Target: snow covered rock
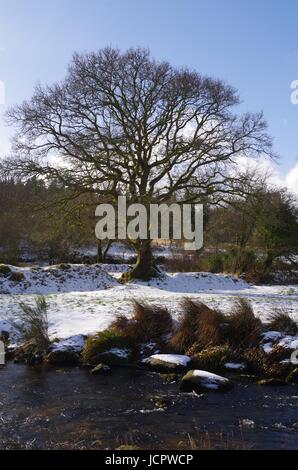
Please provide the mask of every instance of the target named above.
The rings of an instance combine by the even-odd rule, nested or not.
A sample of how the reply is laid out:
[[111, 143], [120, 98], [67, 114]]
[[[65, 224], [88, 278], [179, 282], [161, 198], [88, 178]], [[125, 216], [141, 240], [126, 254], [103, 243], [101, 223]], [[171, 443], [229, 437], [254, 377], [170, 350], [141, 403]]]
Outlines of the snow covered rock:
[[131, 361], [132, 354], [130, 349], [111, 348], [110, 350], [100, 353], [96, 356], [100, 363], [101, 362], [109, 366], [123, 366], [129, 364]]
[[185, 392], [192, 392], [192, 391], [200, 393], [208, 391], [226, 391], [233, 387], [233, 383], [228, 379], [219, 375], [207, 371], [201, 370], [190, 370], [182, 379], [180, 386], [180, 391]]
[[85, 341], [85, 336], [80, 334], [76, 335], [74, 335], [69, 337], [65, 339], [59, 339], [51, 345], [51, 351], [56, 352], [61, 351], [59, 352], [64, 352], [64, 351], [80, 353], [83, 349]]
[[281, 332], [275, 331], [270, 331], [263, 334], [263, 348], [264, 352], [268, 354], [271, 353], [274, 347], [280, 347], [292, 351], [298, 349], [298, 335], [288, 335]]
[[184, 370], [186, 369], [190, 361], [190, 357], [184, 355], [168, 354], [154, 354], [149, 357], [142, 362], [146, 364], [151, 368], [157, 371], [164, 372]]

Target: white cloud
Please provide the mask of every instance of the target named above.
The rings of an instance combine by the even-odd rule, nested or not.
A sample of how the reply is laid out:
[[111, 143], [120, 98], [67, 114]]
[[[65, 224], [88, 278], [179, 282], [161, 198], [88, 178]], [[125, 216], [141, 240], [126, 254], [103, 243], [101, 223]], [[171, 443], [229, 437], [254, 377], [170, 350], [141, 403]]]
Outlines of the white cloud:
[[252, 170], [256, 170], [262, 174], [266, 174], [267, 176], [268, 182], [275, 186], [286, 188], [291, 192], [297, 196], [298, 196], [298, 163], [284, 175], [282, 174], [278, 164], [271, 160], [267, 158], [254, 159], [250, 159], [245, 157], [241, 157], [237, 159], [238, 167], [240, 166], [242, 170], [248, 169]]
[[287, 174], [285, 178], [286, 184], [290, 191], [297, 195], [298, 195], [298, 163], [297, 163], [294, 168], [291, 169]]

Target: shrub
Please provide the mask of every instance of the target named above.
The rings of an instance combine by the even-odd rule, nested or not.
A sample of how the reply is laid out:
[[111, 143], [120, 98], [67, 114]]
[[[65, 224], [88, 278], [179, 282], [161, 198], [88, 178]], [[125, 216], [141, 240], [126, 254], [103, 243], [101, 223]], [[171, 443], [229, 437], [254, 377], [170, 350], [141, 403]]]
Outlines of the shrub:
[[36, 300], [36, 304], [34, 308], [22, 302], [18, 304], [20, 305], [21, 311], [19, 314], [19, 319], [21, 320], [21, 324], [13, 324], [20, 333], [23, 342], [34, 343], [36, 348], [40, 352], [46, 351], [50, 343], [48, 333], [48, 328], [47, 305], [45, 298], [42, 296], [38, 296]]
[[243, 352], [243, 357], [244, 361], [247, 365], [247, 371], [254, 374], [262, 374], [266, 371], [267, 367], [267, 360], [266, 353], [260, 348], [250, 348], [244, 351]]
[[11, 268], [8, 266], [4, 264], [0, 264], [0, 275], [4, 275], [5, 276], [11, 273]]
[[95, 365], [102, 361], [101, 354], [109, 351], [114, 348], [121, 349], [129, 349], [131, 346], [131, 342], [128, 337], [124, 335], [121, 331], [119, 331], [114, 328], [109, 328], [93, 336], [89, 337], [85, 343], [82, 355], [84, 362]]
[[115, 321], [112, 323], [111, 327], [123, 333], [125, 336], [130, 338], [134, 343], [139, 345], [150, 341], [157, 342], [164, 341], [167, 335], [171, 334], [173, 329], [173, 321], [170, 312], [165, 308], [155, 305], [154, 307], [144, 303], [134, 301], [133, 317], [129, 319], [123, 315], [118, 315]]
[[163, 263], [166, 271], [173, 272], [195, 272], [200, 270], [200, 262], [197, 255], [189, 254], [188, 256], [185, 253], [172, 256], [170, 257], [166, 257]]
[[220, 344], [221, 340], [221, 325], [223, 322], [224, 317], [221, 313], [208, 307], [204, 304], [200, 302], [195, 302], [187, 298], [185, 298], [182, 303], [182, 307], [183, 311], [179, 318], [178, 327], [171, 340], [171, 346], [177, 351], [182, 352], [186, 352], [189, 354], [193, 354], [209, 346], [215, 346]]
[[274, 345], [271, 351], [271, 352], [266, 354], [268, 364], [272, 364], [277, 363], [286, 359], [290, 359], [291, 351], [288, 349], [281, 346], [275, 345]]
[[221, 370], [227, 362], [236, 362], [239, 360], [239, 356], [227, 345], [221, 346], [216, 346], [202, 350], [193, 357], [193, 363], [196, 368], [214, 372]]
[[226, 334], [228, 343], [235, 349], [242, 350], [257, 345], [260, 340], [262, 329], [262, 323], [254, 314], [253, 310], [249, 302], [244, 299], [241, 298], [237, 299], [231, 312], [227, 319], [227, 325]]
[[265, 372], [267, 377], [282, 379], [285, 379], [292, 370], [293, 366], [289, 363], [277, 363], [271, 365], [267, 367]]
[[207, 265], [207, 270], [212, 273], [220, 273], [224, 271], [224, 262], [223, 255], [219, 253], [214, 253], [216, 254], [209, 255], [206, 261]]
[[297, 334], [298, 330], [298, 326], [296, 322], [290, 317], [288, 313], [283, 310], [278, 309], [280, 310], [276, 310], [270, 314], [268, 327], [270, 330], [279, 331], [289, 334]]

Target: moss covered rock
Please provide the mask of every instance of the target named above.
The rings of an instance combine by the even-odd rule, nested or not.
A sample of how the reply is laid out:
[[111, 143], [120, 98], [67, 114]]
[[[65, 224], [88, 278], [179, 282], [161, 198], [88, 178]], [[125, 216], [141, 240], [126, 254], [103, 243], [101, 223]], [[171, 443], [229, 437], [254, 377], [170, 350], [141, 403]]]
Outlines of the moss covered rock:
[[98, 365], [93, 368], [90, 372], [93, 375], [103, 375], [111, 372], [111, 368], [106, 364], [100, 363]]
[[130, 349], [126, 349], [112, 348], [111, 350], [100, 353], [97, 356], [98, 360], [105, 364], [109, 366], [124, 366], [130, 364], [132, 360], [132, 353]]
[[286, 382], [283, 380], [276, 378], [264, 378], [266, 379], [262, 379], [257, 382], [258, 385], [267, 386], [282, 386], [286, 385]]
[[266, 374], [267, 376], [272, 378], [272, 377], [280, 379], [284, 379], [288, 376], [291, 371], [293, 367], [291, 363], [277, 363], [269, 366], [266, 370]]
[[76, 353], [72, 351], [62, 350], [56, 350], [52, 351], [47, 355], [46, 360], [49, 364], [53, 365], [70, 366], [74, 366], [79, 364], [80, 360], [79, 355]]

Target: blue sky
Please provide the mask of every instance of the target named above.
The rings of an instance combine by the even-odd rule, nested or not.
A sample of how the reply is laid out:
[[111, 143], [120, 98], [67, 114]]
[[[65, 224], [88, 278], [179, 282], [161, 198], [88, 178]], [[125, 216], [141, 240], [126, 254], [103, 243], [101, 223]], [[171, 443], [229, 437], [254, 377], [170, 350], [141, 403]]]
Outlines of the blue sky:
[[298, 80], [298, 0], [252, 0], [248, 1], [226, 0], [53, 0], [0, 0], [0, 80], [5, 84], [6, 96], [5, 105], [0, 105], [0, 156], [9, 149], [8, 136], [11, 131], [4, 126], [3, 115], [6, 107], [30, 97], [37, 82], [50, 83], [63, 78], [68, 64], [74, 51], [90, 51], [109, 45], [125, 49], [132, 46], [147, 46], [157, 59], [166, 59], [177, 65], [186, 65], [208, 75], [221, 78], [237, 88], [242, 99], [241, 110], [263, 111], [269, 124], [269, 129], [275, 140], [275, 149], [280, 155], [278, 170], [283, 178], [298, 164], [297, 132], [298, 128], [298, 107], [290, 103], [290, 85], [293, 80]]

